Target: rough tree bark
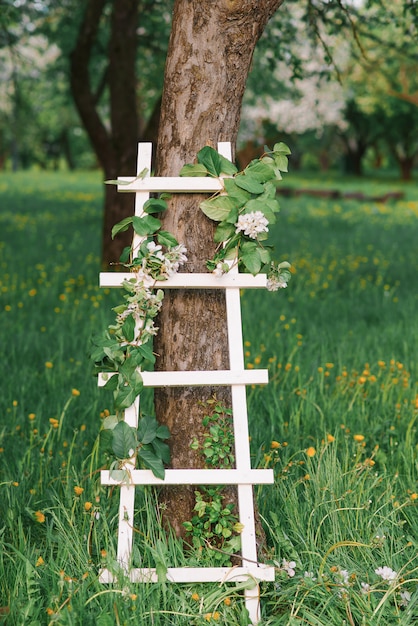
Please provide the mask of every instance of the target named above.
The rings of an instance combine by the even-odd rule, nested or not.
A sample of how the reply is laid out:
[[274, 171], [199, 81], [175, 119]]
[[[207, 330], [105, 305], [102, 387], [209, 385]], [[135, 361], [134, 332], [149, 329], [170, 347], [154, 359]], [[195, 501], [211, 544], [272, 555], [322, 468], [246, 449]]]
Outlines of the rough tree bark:
[[[229, 141], [235, 145], [239, 124], [242, 99], [255, 45], [269, 19], [284, 0], [220, 0], [204, 3], [199, 0], [177, 0], [174, 6], [172, 30], [167, 57], [157, 153], [157, 176], [177, 176], [183, 164], [194, 161], [198, 151], [206, 144], [217, 148], [217, 141]], [[228, 361], [224, 294], [218, 291], [167, 291], [160, 319], [160, 329], [155, 345], [158, 370], [204, 370], [229, 369]], [[191, 440], [202, 432], [201, 420], [206, 410], [198, 404], [216, 394], [219, 399], [229, 403], [229, 390], [201, 388], [157, 389], [155, 396], [157, 418], [170, 427], [172, 464], [175, 468], [202, 467], [201, 456], [190, 449]], [[176, 195], [171, 201], [164, 222], [164, 227], [174, 233], [188, 248], [188, 262], [184, 270], [190, 272], [206, 271], [205, 262], [214, 252], [213, 238], [214, 224], [199, 211], [199, 196]], [[168, 521], [178, 535], [182, 535], [182, 522], [191, 518], [194, 501], [193, 488], [177, 487], [164, 492]]]

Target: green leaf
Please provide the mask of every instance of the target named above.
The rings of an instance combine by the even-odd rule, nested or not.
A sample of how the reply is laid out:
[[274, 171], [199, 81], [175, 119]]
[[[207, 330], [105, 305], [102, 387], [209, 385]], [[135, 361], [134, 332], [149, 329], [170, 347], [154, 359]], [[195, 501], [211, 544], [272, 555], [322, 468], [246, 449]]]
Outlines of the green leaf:
[[157, 235], [157, 239], [159, 244], [168, 247], [173, 247], [178, 245], [178, 241], [176, 239], [170, 232], [166, 231], [160, 231]]
[[118, 382], [118, 376], [116, 375], [112, 375], [114, 376], [111, 376], [104, 386], [104, 389], [108, 390], [113, 391], [117, 388]]
[[184, 165], [180, 171], [180, 176], [198, 177], [207, 176], [209, 173], [206, 167], [199, 163], [197, 164], [188, 164]]
[[235, 208], [235, 204], [232, 199], [227, 196], [218, 196], [204, 201], [200, 203], [200, 207], [204, 214], [211, 219], [215, 221], [224, 221], [228, 216], [231, 210]]
[[162, 460], [163, 462], [168, 464], [170, 461], [170, 451], [169, 447], [165, 442], [158, 438], [156, 438], [152, 441], [151, 445], [156, 456]]
[[162, 199], [150, 198], [144, 204], [143, 208], [145, 213], [150, 214], [152, 214], [162, 212], [166, 210], [167, 208], [167, 203], [163, 200]]
[[253, 160], [245, 169], [245, 174], [249, 175], [260, 183], [264, 183], [274, 178], [275, 178], [274, 167], [274, 161], [273, 163], [273, 167], [266, 163], [260, 160]]
[[233, 176], [238, 172], [237, 168], [234, 163], [233, 163], [229, 160], [223, 156], [219, 154], [221, 165], [221, 173], [229, 176]]
[[277, 154], [279, 155], [275, 155], [275, 163], [278, 170], [284, 172], [288, 172], [288, 158], [281, 154]]
[[164, 466], [161, 459], [156, 456], [151, 450], [142, 447], [138, 453], [138, 457], [141, 459], [145, 466], [152, 470], [153, 473], [157, 478], [164, 479], [165, 473]]
[[139, 353], [140, 353], [144, 360], [150, 361], [152, 363], [156, 362], [155, 361], [155, 356], [151, 348], [151, 347], [146, 344], [143, 344], [139, 346], [138, 345], [137, 349]]
[[155, 417], [146, 415], [142, 417], [139, 423], [138, 432], [138, 439], [141, 443], [146, 444], [150, 443], [155, 439], [157, 435], [158, 423]]
[[156, 433], [158, 438], [164, 440], [170, 438], [171, 433], [170, 432], [169, 428], [165, 425], [159, 425]]
[[119, 232], [123, 232], [127, 230], [132, 223], [134, 218], [133, 216], [124, 219], [118, 223], [113, 226], [111, 234], [112, 240]]
[[256, 275], [260, 271], [262, 264], [258, 248], [256, 244], [251, 245], [246, 247], [246, 243], [242, 246], [240, 258], [242, 262], [247, 269], [251, 274]]
[[135, 334], [135, 321], [132, 315], [128, 315], [130, 316], [126, 317], [121, 329], [124, 336], [128, 342], [132, 342], [134, 340]]
[[241, 188], [253, 194], [259, 195], [264, 192], [264, 186], [251, 176], [249, 175], [237, 175], [235, 179], [236, 184]]
[[216, 243], [225, 241], [231, 237], [235, 232], [235, 225], [225, 222], [221, 222], [217, 227], [214, 236], [214, 240]]
[[259, 256], [262, 263], [262, 264], [266, 264], [270, 263], [271, 259], [271, 255], [270, 250], [269, 248], [259, 248], [258, 251]]
[[198, 162], [206, 168], [209, 173], [215, 176], [220, 176], [222, 169], [222, 162], [219, 153], [210, 146], [206, 146], [198, 152], [197, 157]]
[[103, 429], [113, 430], [115, 427], [119, 422], [118, 417], [115, 415], [109, 415], [103, 420], [102, 425]]
[[109, 454], [113, 454], [112, 444], [113, 440], [113, 431], [110, 429], [102, 429], [99, 434], [99, 441], [100, 449], [104, 452]]
[[131, 252], [131, 247], [129, 246], [125, 246], [120, 256], [119, 261], [122, 263], [126, 263], [130, 260]]
[[161, 226], [161, 222], [157, 219], [151, 216], [152, 215], [148, 215], [144, 217], [133, 216], [132, 221], [134, 231], [140, 236], [144, 236], [155, 233]]
[[276, 154], [277, 153], [285, 155], [287, 155], [291, 154], [291, 150], [290, 149], [285, 143], [281, 142], [275, 144], [273, 148], [273, 152]]
[[118, 379], [118, 385], [114, 392], [114, 400], [116, 408], [122, 410], [131, 406], [134, 402], [137, 396], [141, 393], [143, 386], [143, 382], [141, 374], [136, 371], [127, 379], [119, 374]]
[[134, 430], [125, 421], [120, 421], [111, 432], [113, 436], [112, 445], [112, 449], [116, 457], [120, 459], [125, 459], [131, 457], [137, 446], [137, 442]]
[[235, 179], [227, 178], [223, 180], [224, 187], [228, 195], [234, 202], [236, 207], [239, 208], [245, 204], [251, 196], [251, 194], [237, 186]]

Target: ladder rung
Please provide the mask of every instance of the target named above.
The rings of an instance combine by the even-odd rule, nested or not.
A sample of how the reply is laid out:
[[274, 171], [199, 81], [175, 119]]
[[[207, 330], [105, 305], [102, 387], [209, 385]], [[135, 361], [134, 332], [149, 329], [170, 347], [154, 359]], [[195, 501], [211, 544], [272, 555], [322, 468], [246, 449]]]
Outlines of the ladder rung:
[[[166, 371], [150, 372], [146, 371], [140, 372], [143, 379], [144, 387], [178, 387], [201, 386], [224, 386], [241, 385], [264, 384], [268, 384], [268, 370], [264, 369], [255, 369], [253, 370], [244, 370], [240, 371], [222, 370], [196, 371]], [[112, 372], [101, 372], [98, 378], [98, 385], [101, 387], [105, 385], [109, 378], [117, 374]]]
[[246, 470], [238, 469], [169, 469], [165, 470], [165, 476], [164, 480], [156, 477], [151, 470], [133, 470], [101, 470], [101, 485], [181, 485], [237, 485], [274, 484], [274, 473], [272, 469], [250, 469]]
[[[220, 277], [210, 273], [178, 273], [164, 281], [149, 281], [148, 286], [153, 288], [170, 289], [204, 289], [208, 288], [213, 289], [240, 288], [266, 288], [267, 277], [264, 273], [254, 276], [250, 274], [228, 272]], [[121, 287], [124, 281], [134, 279], [136, 274], [127, 272], [102, 272], [100, 275], [100, 287]]]
[[[274, 581], [275, 577], [275, 568], [271, 566], [258, 566], [255, 565], [247, 567], [233, 567], [229, 568], [225, 567], [201, 568], [186, 567], [182, 568], [168, 568], [166, 575], [167, 581], [178, 583], [203, 582], [243, 582], [251, 578], [257, 581]], [[157, 573], [155, 568], [135, 568], [129, 571], [129, 575], [131, 582], [142, 583], [154, 583], [159, 582]], [[109, 583], [116, 582], [118, 576], [113, 574], [107, 569], [100, 570], [99, 581], [102, 583]]]

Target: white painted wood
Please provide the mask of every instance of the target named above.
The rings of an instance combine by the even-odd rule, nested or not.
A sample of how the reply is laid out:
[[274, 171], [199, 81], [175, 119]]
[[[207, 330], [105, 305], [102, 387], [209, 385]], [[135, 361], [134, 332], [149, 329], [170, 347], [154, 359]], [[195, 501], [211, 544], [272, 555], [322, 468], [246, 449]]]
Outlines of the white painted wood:
[[144, 178], [126, 177], [118, 177], [119, 184], [117, 185], [118, 192], [162, 192], [185, 193], [214, 193], [223, 189], [222, 180], [218, 178], [204, 177], [150, 177], [148, 176]]
[[[198, 583], [213, 582], [223, 583], [228, 582], [244, 582], [250, 579], [254, 579], [254, 582], [261, 581], [274, 581], [275, 577], [275, 568], [271, 566], [266, 566], [261, 564], [257, 566], [244, 567], [194, 568], [190, 567], [178, 568], [168, 568], [166, 576], [169, 582], [180, 583], [187, 583], [194, 582]], [[136, 583], [155, 583], [159, 582], [156, 570], [155, 568], [134, 568], [130, 570], [130, 581]], [[102, 583], [110, 583], [117, 582], [117, 577], [107, 569], [101, 569], [98, 580]]]
[[[190, 289], [201, 288], [219, 289], [232, 288], [265, 288], [267, 283], [267, 276], [263, 274], [256, 275], [233, 273], [231, 271], [219, 277], [209, 273], [178, 273], [164, 281], [151, 281], [146, 285], [152, 288], [171, 289], [186, 288]], [[133, 280], [135, 277], [134, 273], [124, 272], [102, 272], [100, 275], [100, 287], [121, 287], [125, 280]]]
[[[243, 526], [241, 537], [242, 567], [220, 568], [168, 568], [167, 580], [178, 583], [203, 582], [233, 582], [254, 580], [254, 588], [244, 591], [245, 604], [253, 624], [259, 623], [259, 580], [273, 581], [275, 576], [274, 567], [260, 565], [257, 561], [253, 493], [252, 485], [274, 483], [273, 470], [251, 470], [246, 393], [246, 384], [266, 384], [268, 380], [268, 370], [244, 370], [240, 293], [240, 288], [264, 288], [267, 280], [265, 275], [253, 276], [239, 273], [237, 267], [231, 267], [230, 272], [218, 278], [212, 274], [177, 274], [168, 280], [150, 283], [149, 287], [166, 289], [175, 288], [225, 288], [226, 300], [229, 360], [230, 369], [226, 371], [142, 372], [145, 387], [225, 385], [231, 386], [236, 468], [231, 470], [218, 469], [204, 470], [188, 469], [166, 470], [164, 481], [155, 477], [150, 470], [137, 470], [132, 458], [121, 469], [121, 473], [101, 471], [101, 484], [119, 486], [120, 494], [117, 561], [132, 582], [159, 582], [155, 568], [131, 568], [133, 532], [135, 485], [213, 484], [236, 484], [238, 491], [239, 520]], [[119, 177], [118, 192], [135, 192], [135, 216], [143, 215], [143, 207], [151, 192], [215, 193], [223, 188], [222, 180], [217, 178], [199, 177], [158, 178], [150, 176], [152, 144], [139, 144], [136, 177]], [[124, 280], [135, 278], [132, 273], [100, 273], [100, 287], [121, 287]], [[124, 418], [127, 423], [136, 428], [138, 423], [139, 397], [125, 412]], [[231, 147], [229, 142], [218, 143], [219, 153], [231, 160]], [[100, 582], [109, 583], [118, 581], [109, 570], [103, 569], [100, 575]], [[103, 386], [113, 373], [101, 373], [99, 377], [99, 385]], [[133, 244], [135, 256], [142, 239], [135, 234]], [[145, 177], [138, 177], [146, 169]]]
[[[137, 161], [137, 176], [142, 171], [147, 170], [147, 176], [150, 180], [152, 151], [152, 143], [144, 143], [142, 144], [138, 144]], [[135, 216], [141, 217], [144, 213], [143, 207], [145, 203], [149, 198], [149, 192], [145, 191], [135, 193]], [[141, 243], [144, 238], [139, 236], [134, 232], [132, 247], [133, 253], [133, 258], [136, 258]]]
[[259, 484], [274, 484], [274, 474], [272, 469], [251, 469], [247, 470], [231, 469], [166, 469], [164, 481], [153, 475], [152, 470], [139, 470], [126, 467], [123, 469], [115, 471], [101, 470], [101, 483], [104, 485], [120, 485], [128, 483], [132, 485], [216, 485], [235, 485], [242, 484], [246, 485]]
[[[196, 371], [161, 371], [155, 372], [141, 371], [144, 387], [163, 387], [167, 386], [171, 387], [208, 386], [226, 386], [241, 385], [264, 384], [268, 383], [268, 370], [258, 369], [252, 370], [244, 370], [240, 371], [222, 370]], [[105, 372], [99, 374], [98, 382], [99, 386], [104, 386], [109, 379], [117, 373], [111, 372]]]
[[[251, 468], [247, 410], [246, 391], [245, 386], [237, 385], [231, 388], [234, 431], [235, 459], [237, 469], [242, 472]], [[244, 360], [240, 295], [238, 290], [226, 288], [225, 295], [226, 301], [229, 360], [229, 366], [231, 370], [244, 368]], [[239, 484], [237, 488], [238, 498], [239, 518], [244, 527], [241, 536], [241, 553], [244, 565], [257, 561], [257, 553], [254, 514], [253, 489], [251, 484]], [[253, 624], [257, 624], [259, 620], [259, 587], [244, 592], [246, 606]], [[217, 148], [223, 156], [231, 160], [231, 144], [225, 143]], [[238, 274], [238, 267], [231, 267], [229, 274]]]

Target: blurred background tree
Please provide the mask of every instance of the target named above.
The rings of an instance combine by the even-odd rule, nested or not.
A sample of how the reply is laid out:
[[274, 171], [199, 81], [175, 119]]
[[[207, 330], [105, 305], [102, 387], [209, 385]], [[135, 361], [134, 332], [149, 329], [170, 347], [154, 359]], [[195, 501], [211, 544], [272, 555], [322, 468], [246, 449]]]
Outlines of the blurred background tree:
[[[44, 169], [101, 167], [105, 179], [135, 172], [136, 144], [142, 139], [156, 142], [167, 46], [171, 27], [173, 0], [85, 0], [0, 0], [0, 167], [14, 170], [36, 166]], [[265, 144], [280, 138], [292, 145], [292, 166], [320, 170], [331, 168], [358, 175], [368, 168], [397, 168], [401, 177], [410, 180], [417, 160], [418, 58], [417, 32], [418, 8], [413, 0], [368, 0], [353, 2], [346, 0], [286, 0], [269, 22], [256, 48], [243, 106], [237, 158], [242, 166], [260, 152]], [[110, 242], [111, 225], [133, 210], [130, 194], [117, 194], [113, 186], [105, 186], [103, 261], [116, 260], [127, 241]]]

